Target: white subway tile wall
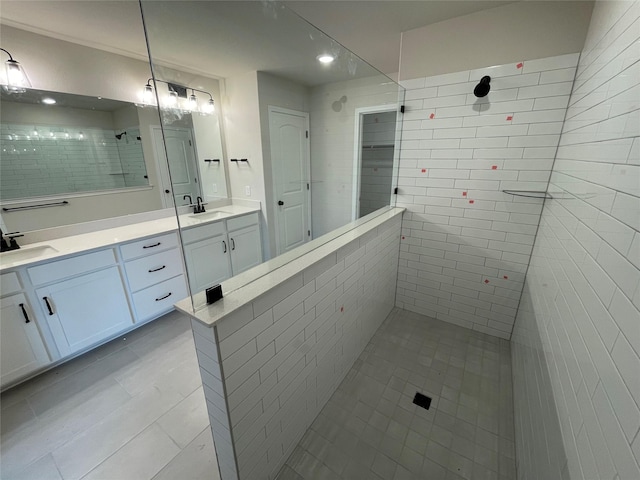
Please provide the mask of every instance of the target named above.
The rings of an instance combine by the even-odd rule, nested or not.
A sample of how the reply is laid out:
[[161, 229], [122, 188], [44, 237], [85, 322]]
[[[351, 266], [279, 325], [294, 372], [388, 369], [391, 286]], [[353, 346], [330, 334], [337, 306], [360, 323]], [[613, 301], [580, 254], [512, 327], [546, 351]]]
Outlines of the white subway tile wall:
[[1, 124], [0, 129], [1, 156], [3, 160], [0, 166], [0, 191], [2, 200], [96, 190], [105, 190], [136, 186], [147, 185], [145, 162], [137, 129], [127, 129], [128, 134], [117, 141], [115, 131], [91, 128], [70, 128], [35, 125]]
[[[543, 203], [542, 199], [512, 196], [501, 190], [545, 191], [558, 144], [579, 54], [561, 56], [401, 82], [407, 88], [400, 158], [397, 205], [406, 208], [403, 225], [396, 306], [506, 339], [510, 337]], [[488, 96], [477, 99], [472, 92], [479, 79], [486, 75], [491, 76], [491, 90]]]
[[224, 385], [222, 380], [223, 376], [220, 368], [219, 357], [214, 329], [206, 327], [192, 319], [191, 322], [198, 361], [214, 443], [219, 471], [221, 480], [238, 480], [233, 443], [229, 422], [228, 409], [225, 397]]
[[[194, 322], [195, 338], [218, 456], [224, 480], [235, 478], [236, 458], [240, 479], [275, 478], [285, 461], [393, 307], [397, 274], [401, 216], [397, 215], [316, 263], [220, 321], [216, 326], [221, 364], [216, 361], [218, 350], [212, 340], [214, 331]], [[210, 367], [203, 366], [204, 359]]]
[[640, 262], [640, 2], [601, 2], [595, 4], [590, 27], [581, 57], [549, 187], [554, 199], [545, 204], [512, 340], [518, 480], [534, 480], [543, 478], [632, 480], [640, 477]]

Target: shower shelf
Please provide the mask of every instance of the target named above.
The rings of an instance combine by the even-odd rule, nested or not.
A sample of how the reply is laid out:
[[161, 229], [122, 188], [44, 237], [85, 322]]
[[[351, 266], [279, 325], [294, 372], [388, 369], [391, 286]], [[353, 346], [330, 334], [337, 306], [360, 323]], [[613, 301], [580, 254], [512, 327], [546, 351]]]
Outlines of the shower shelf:
[[549, 199], [553, 199], [552, 195], [545, 191], [537, 191], [515, 190], [502, 190], [503, 193], [506, 193], [511, 195], [532, 198]]

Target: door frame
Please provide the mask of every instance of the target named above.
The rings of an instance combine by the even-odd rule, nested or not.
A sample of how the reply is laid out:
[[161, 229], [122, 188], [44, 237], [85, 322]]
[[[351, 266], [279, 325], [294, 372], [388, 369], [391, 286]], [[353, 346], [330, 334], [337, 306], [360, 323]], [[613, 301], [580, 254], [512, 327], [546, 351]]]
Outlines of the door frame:
[[[364, 115], [379, 113], [397, 112], [398, 107], [394, 104], [389, 105], [383, 105], [355, 108], [355, 115], [354, 138], [354, 154], [352, 192], [352, 221], [358, 220], [359, 216], [360, 206], [359, 199], [361, 184], [362, 145], [363, 129], [363, 119]], [[397, 144], [397, 141], [394, 141], [394, 152]], [[389, 194], [391, 200], [391, 191]], [[396, 123], [398, 118], [396, 115]]]
[[[305, 118], [305, 127], [307, 132], [310, 132], [309, 121], [309, 113], [281, 107], [269, 105], [268, 110], [269, 140], [271, 167], [272, 184], [274, 200], [276, 196], [276, 184], [275, 165], [271, 153], [271, 119], [272, 113], [278, 113], [301, 117]], [[307, 213], [306, 211], [308, 229], [312, 234], [304, 236], [306, 243], [313, 238], [312, 220], [311, 214], [312, 210], [311, 205], [311, 169], [310, 160], [311, 156], [310, 149], [310, 133], [306, 143], [307, 154], [306, 157], [306, 170], [309, 181], [309, 188], [307, 191]], [[273, 204], [274, 220], [276, 251], [276, 256], [282, 253], [280, 247], [280, 234], [279, 229], [278, 210]]]
[[[195, 144], [195, 133], [192, 129], [181, 127], [168, 127], [160, 125], [149, 125], [152, 143], [156, 169], [157, 169], [157, 176], [159, 183], [162, 204], [163, 208], [171, 208], [175, 207], [173, 191], [173, 186], [171, 180], [166, 146], [164, 133], [165, 128], [180, 131], [189, 132], [192, 140], [192, 147], [194, 151], [195, 170], [198, 175], [197, 187], [201, 190], [199, 177], [200, 173], [198, 162], [197, 148]], [[159, 152], [156, 142], [156, 135], [159, 131], [160, 137], [161, 135], [163, 152]], [[165, 192], [167, 189], [171, 191], [171, 195], [167, 199], [168, 195]], [[164, 153], [165, 162], [161, 161], [162, 156], [161, 153]]]

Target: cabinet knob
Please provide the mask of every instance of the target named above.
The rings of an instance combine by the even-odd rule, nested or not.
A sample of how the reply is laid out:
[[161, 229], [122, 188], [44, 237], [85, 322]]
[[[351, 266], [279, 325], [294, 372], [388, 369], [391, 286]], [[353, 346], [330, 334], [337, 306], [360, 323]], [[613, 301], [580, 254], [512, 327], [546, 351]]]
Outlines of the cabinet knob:
[[169, 189], [165, 189], [164, 193], [165, 192], [167, 194], [171, 193]]
[[279, 202], [278, 200], [278, 205], [281, 206], [285, 205], [284, 204], [284, 202], [280, 200]]

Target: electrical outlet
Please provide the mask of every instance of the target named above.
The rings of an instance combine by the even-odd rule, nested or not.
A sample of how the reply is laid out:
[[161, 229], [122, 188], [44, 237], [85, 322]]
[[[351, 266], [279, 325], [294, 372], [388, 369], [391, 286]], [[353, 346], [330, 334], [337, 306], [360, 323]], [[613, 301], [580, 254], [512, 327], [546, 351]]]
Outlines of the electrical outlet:
[[251, 195], [251, 187], [249, 186], [245, 186], [245, 195], [248, 197], [252, 196]]

